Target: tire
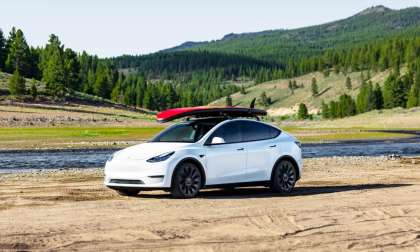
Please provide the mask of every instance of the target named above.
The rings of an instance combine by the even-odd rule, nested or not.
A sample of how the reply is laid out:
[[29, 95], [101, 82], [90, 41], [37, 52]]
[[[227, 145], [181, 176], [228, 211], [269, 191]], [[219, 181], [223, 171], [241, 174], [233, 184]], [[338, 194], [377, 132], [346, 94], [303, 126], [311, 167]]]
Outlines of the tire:
[[134, 196], [139, 195], [137, 194], [141, 191], [140, 189], [132, 188], [124, 188], [119, 189], [116, 189], [117, 193], [123, 196]]
[[200, 169], [194, 164], [190, 162], [184, 162], [179, 165], [176, 169], [173, 176], [171, 188], [171, 193], [173, 197], [178, 198], [191, 198], [195, 197], [198, 193], [202, 186], [202, 175]]
[[271, 189], [275, 192], [277, 192], [283, 194], [289, 194], [293, 189], [297, 180], [297, 168], [291, 161], [287, 160], [280, 160], [282, 161], [278, 162], [274, 168], [273, 175], [271, 181]]

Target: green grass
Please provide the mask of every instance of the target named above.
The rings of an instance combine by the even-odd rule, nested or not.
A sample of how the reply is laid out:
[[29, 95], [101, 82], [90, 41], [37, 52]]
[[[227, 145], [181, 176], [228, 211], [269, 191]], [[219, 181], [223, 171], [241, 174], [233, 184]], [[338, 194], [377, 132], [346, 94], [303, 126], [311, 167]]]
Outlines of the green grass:
[[131, 141], [144, 141], [149, 139], [163, 129], [162, 127], [144, 127], [140, 128], [130, 127], [75, 127], [57, 127], [53, 128], [0, 128], [0, 148], [13, 148], [61, 147], [74, 147], [74, 145], [86, 147], [92, 145], [96, 146], [95, 142]]

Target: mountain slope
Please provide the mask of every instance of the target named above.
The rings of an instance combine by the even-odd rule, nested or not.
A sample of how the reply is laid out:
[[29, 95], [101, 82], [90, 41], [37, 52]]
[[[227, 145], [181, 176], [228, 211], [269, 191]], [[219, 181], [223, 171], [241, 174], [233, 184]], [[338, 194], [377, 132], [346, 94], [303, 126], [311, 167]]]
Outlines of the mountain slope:
[[354, 46], [354, 44], [367, 42], [372, 40], [385, 39], [399, 35], [407, 36], [420, 34], [420, 8], [415, 7], [399, 10], [392, 10], [383, 6], [377, 6], [365, 10], [351, 17], [344, 19], [320, 25], [290, 30], [275, 30], [252, 33], [236, 34], [230, 34], [219, 40], [208, 42], [198, 42], [200, 43], [189, 42], [165, 51], [194, 50], [204, 50], [228, 53], [233, 53], [255, 57], [260, 59], [285, 63], [290, 59], [306, 56], [315, 55], [329, 48], [343, 48]]
[[[277, 116], [295, 114], [300, 103], [304, 103], [308, 106], [311, 113], [317, 113], [320, 109], [322, 101], [327, 102], [333, 100], [337, 100], [340, 95], [347, 94], [356, 97], [359, 92], [359, 88], [362, 82], [361, 76], [362, 72], [355, 72], [345, 75], [341, 73], [338, 74], [332, 73], [326, 78], [321, 72], [315, 72], [290, 79], [282, 79], [268, 82], [246, 88], [246, 94], [236, 93], [231, 96], [234, 105], [249, 106], [253, 98], [259, 98], [263, 92], [272, 100], [272, 104], [266, 108], [270, 116]], [[389, 74], [390, 70], [374, 73], [370, 74], [371, 78], [369, 80], [373, 82], [382, 85]], [[312, 78], [316, 78], [319, 89], [319, 95], [315, 97], [312, 96], [311, 85]], [[289, 80], [295, 80], [298, 86], [304, 86], [295, 90], [293, 95], [288, 88]], [[345, 84], [347, 76], [351, 78], [352, 86], [352, 90], [347, 90]], [[225, 105], [225, 97], [212, 102], [211, 105]], [[403, 67], [402, 72], [407, 71]], [[260, 103], [256, 106], [262, 106]], [[366, 77], [366, 72], [363, 73]]]

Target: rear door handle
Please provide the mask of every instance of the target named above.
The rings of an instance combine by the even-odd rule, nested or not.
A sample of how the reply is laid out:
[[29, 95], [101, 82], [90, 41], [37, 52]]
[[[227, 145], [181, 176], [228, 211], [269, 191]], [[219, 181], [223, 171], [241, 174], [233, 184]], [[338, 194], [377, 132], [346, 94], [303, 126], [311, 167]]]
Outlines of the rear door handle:
[[277, 146], [278, 145], [271, 145], [268, 147], [273, 148]]
[[242, 148], [238, 148], [237, 151], [243, 151], [244, 150], [243, 146]]

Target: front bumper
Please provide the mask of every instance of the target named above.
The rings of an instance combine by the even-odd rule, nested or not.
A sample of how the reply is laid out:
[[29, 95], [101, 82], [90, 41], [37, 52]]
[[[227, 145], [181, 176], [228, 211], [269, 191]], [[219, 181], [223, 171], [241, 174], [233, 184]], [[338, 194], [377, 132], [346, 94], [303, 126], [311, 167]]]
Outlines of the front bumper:
[[169, 188], [171, 179], [168, 175], [170, 170], [170, 162], [166, 161], [155, 163], [150, 163], [143, 160], [113, 160], [107, 162], [105, 166], [105, 176], [104, 183], [107, 187], [114, 188], [157, 188]]

